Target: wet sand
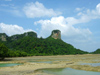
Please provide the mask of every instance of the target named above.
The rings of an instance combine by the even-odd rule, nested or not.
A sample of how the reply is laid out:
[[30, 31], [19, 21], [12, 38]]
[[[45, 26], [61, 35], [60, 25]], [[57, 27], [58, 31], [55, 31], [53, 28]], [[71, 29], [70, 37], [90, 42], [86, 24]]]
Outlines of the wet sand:
[[[65, 55], [49, 56], [40, 56], [24, 57], [8, 58], [4, 59], [8, 61], [0, 61], [0, 63], [23, 63], [23, 65], [19, 65], [10, 67], [0, 67], [0, 75], [46, 75], [48, 74], [40, 73], [37, 71], [35, 70], [46, 68], [65, 68], [69, 67], [75, 69], [83, 70], [92, 71], [100, 72], [100, 66], [95, 67], [87, 65], [80, 65], [80, 63], [100, 63], [100, 54], [89, 54], [85, 55]], [[52, 63], [43, 63], [29, 62], [30, 61], [52, 61]]]

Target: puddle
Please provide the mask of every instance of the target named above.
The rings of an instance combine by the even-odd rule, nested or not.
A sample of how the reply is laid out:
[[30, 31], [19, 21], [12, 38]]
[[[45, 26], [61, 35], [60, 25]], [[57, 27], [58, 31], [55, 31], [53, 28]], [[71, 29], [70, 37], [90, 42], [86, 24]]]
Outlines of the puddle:
[[100, 66], [100, 63], [81, 63], [81, 65], [89, 65], [95, 67]]
[[51, 64], [53, 62], [51, 61], [30, 61], [28, 62], [37, 63], [47, 63]]
[[90, 71], [78, 70], [70, 68], [64, 68], [66, 69], [59, 68], [61, 69], [45, 69], [37, 70], [37, 72], [47, 73], [47, 74], [60, 75], [100, 75], [100, 72], [94, 72]]
[[20, 63], [0, 63], [0, 67], [7, 67], [19, 65], [23, 65]]

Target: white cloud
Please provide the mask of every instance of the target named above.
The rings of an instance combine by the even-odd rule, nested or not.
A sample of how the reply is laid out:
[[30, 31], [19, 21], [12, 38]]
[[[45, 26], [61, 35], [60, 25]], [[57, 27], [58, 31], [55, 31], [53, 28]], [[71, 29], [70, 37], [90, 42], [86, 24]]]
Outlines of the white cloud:
[[[94, 19], [100, 19], [100, 3], [99, 3], [94, 10], [87, 9], [83, 11], [82, 9], [77, 8], [78, 11], [81, 11], [76, 15], [78, 16], [75, 16], [79, 18], [72, 17], [66, 17], [66, 18], [62, 16], [56, 17], [52, 17], [51, 19], [47, 20], [40, 20], [34, 23], [34, 24], [39, 25], [37, 24], [41, 25], [41, 27], [40, 31], [39, 36], [43, 36], [44, 38], [48, 37], [51, 33], [52, 30], [57, 29], [61, 30], [62, 38], [64, 41], [73, 45], [77, 48], [84, 50], [87, 50], [92, 51], [96, 49], [98, 47], [96, 46], [95, 45], [95, 44], [98, 45], [97, 43], [94, 44], [94, 39], [92, 38], [95, 38], [91, 35], [94, 34], [87, 28], [78, 28], [73, 26], [80, 24], [81, 26], [81, 23], [85, 23], [90, 21]], [[92, 46], [94, 47], [91, 47]], [[87, 47], [89, 48], [86, 48]]]
[[5, 33], [10, 36], [16, 34], [21, 34], [25, 32], [32, 31], [34, 30], [28, 29], [26, 30], [21, 27], [17, 25], [15, 25], [9, 24], [11, 25], [8, 24], [0, 23], [0, 33]]
[[96, 7], [97, 12], [100, 14], [100, 2]]
[[100, 17], [100, 3], [99, 3], [94, 10], [87, 9], [87, 10], [83, 12], [80, 12], [76, 15], [80, 16], [79, 21], [80, 19], [80, 23], [88, 22], [93, 19], [99, 19]]
[[74, 10], [79, 11], [83, 10], [81, 9], [83, 8], [77, 8]]
[[43, 17], [48, 16], [46, 17], [56, 16], [61, 14], [61, 12], [57, 12], [52, 9], [47, 9], [42, 3], [36, 2], [35, 3], [31, 2], [31, 3], [26, 4], [26, 6], [24, 6], [23, 10], [25, 13], [27, 17], [32, 18], [39, 17]]
[[[38, 33], [38, 37], [42, 37], [41, 36], [45, 38], [49, 36], [50, 36], [52, 30], [59, 29], [61, 32], [61, 36], [62, 40], [73, 45], [75, 48], [78, 48], [82, 50], [89, 51], [89, 52], [94, 50], [95, 50], [95, 49], [94, 45], [93, 47], [94, 47], [92, 50], [91, 47], [91, 42], [92, 44], [93, 45], [92, 39], [92, 32], [87, 28], [78, 28], [74, 27], [74, 25], [80, 23], [79, 20], [80, 19], [76, 19], [73, 17], [69, 17], [65, 18], [62, 16], [58, 16], [60, 17], [53, 17], [49, 20], [41, 20], [34, 23], [35, 25], [39, 25], [37, 24], [41, 25], [40, 33]], [[88, 48], [86, 47], [89, 46]]]
[[61, 30], [62, 38], [62, 39], [66, 40], [64, 41], [73, 40], [75, 42], [85, 42], [91, 40], [90, 35], [91, 37], [92, 32], [87, 28], [88, 29], [77, 28], [76, 29], [73, 25], [79, 22], [78, 21], [78, 20], [73, 18], [73, 17], [64, 18], [63, 16], [58, 16], [60, 17], [52, 17], [51, 20], [41, 20], [34, 23], [37, 24], [41, 24], [41, 28], [39, 36], [48, 37], [51, 33], [51, 31], [57, 29]]

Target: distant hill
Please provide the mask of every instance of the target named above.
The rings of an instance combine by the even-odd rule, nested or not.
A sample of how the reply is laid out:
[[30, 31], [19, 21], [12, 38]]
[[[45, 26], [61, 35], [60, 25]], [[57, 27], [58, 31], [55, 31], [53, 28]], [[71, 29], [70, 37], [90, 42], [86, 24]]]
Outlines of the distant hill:
[[[34, 32], [29, 32], [22, 34], [14, 35], [9, 37], [5, 34], [1, 34], [0, 38], [1, 41], [3, 43], [10, 49], [9, 55], [7, 56], [24, 56], [39, 55], [61, 55], [76, 54], [87, 54], [88, 52], [83, 51], [79, 49], [74, 48], [71, 44], [65, 43], [61, 38], [61, 31], [57, 30], [53, 30], [51, 34], [48, 38], [45, 39], [41, 37], [42, 38], [37, 38], [37, 34]], [[3, 35], [4, 37], [5, 38], [1, 38]], [[7, 40], [2, 40], [5, 39]]]
[[93, 54], [100, 54], [100, 48], [95, 51], [91, 53]]
[[36, 37], [37, 39], [37, 34], [36, 33], [31, 31], [32, 32], [27, 32], [23, 34], [17, 34], [9, 37], [4, 33], [0, 33], [0, 41], [8, 41], [6, 42], [18, 40], [24, 37], [28, 36], [32, 37]]

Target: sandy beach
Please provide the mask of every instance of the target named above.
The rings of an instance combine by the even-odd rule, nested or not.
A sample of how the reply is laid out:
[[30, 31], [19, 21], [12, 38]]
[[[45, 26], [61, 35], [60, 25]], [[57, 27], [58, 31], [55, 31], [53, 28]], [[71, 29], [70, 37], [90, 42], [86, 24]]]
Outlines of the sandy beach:
[[[92, 71], [100, 72], [100, 66], [96, 66], [96, 67], [88, 65], [80, 65], [80, 63], [100, 63], [100, 54], [88, 54], [86, 55], [65, 55], [49, 56], [40, 56], [24, 57], [20, 57], [10, 58], [6, 58], [5, 61], [0, 61], [0, 63], [22, 63], [24, 64], [10, 67], [0, 67], [0, 75], [46, 75], [48, 74], [40, 73], [37, 71], [35, 71], [39, 69], [50, 68], [65, 68], [69, 67], [75, 69], [83, 70]], [[49, 61], [53, 61], [50, 63], [37, 63], [38, 61], [41, 62], [41, 61], [44, 62]], [[36, 61], [37, 62], [32, 62], [32, 61]], [[48, 75], [50, 75], [49, 73]]]

